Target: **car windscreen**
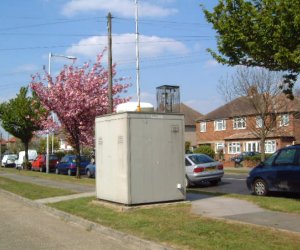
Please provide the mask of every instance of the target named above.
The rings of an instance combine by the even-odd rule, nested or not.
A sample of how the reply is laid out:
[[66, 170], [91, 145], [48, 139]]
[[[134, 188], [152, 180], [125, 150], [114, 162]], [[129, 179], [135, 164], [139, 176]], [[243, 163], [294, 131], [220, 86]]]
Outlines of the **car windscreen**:
[[197, 155], [193, 155], [189, 156], [189, 159], [196, 164], [207, 163], [214, 162], [214, 160], [208, 156], [203, 154], [199, 155], [201, 154]]
[[54, 155], [50, 155], [49, 158], [49, 160], [58, 160], [58, 157]]

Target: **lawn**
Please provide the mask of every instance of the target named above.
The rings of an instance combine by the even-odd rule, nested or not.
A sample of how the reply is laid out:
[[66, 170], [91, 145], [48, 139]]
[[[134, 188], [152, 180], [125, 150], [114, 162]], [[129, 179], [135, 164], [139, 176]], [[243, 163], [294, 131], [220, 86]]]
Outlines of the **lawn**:
[[25, 176], [30, 176], [38, 178], [48, 179], [51, 180], [68, 182], [76, 184], [93, 185], [91, 186], [95, 185], [95, 179], [87, 178], [84, 176], [80, 178], [79, 179], [74, 176], [60, 175], [58, 175], [54, 173], [42, 173], [37, 171], [25, 170], [17, 170], [14, 168], [0, 168], [0, 173], [10, 173], [17, 174]]
[[119, 212], [113, 209], [102, 206], [94, 203], [92, 198], [83, 198], [51, 204], [51, 206], [64, 211], [121, 231], [141, 237], [145, 239], [166, 243], [178, 249], [262, 249], [300, 249], [300, 236], [298, 235], [254, 226], [224, 222], [223, 220], [214, 220], [190, 214], [191, 204], [176, 204], [144, 208], [133, 209], [125, 212]]
[[248, 174], [251, 169], [252, 168], [224, 168], [225, 175], [226, 174]]
[[75, 193], [70, 191], [56, 188], [45, 187], [43, 186], [15, 181], [4, 177], [0, 177], [0, 188], [24, 197], [33, 200], [45, 198], [59, 196], [69, 195]]

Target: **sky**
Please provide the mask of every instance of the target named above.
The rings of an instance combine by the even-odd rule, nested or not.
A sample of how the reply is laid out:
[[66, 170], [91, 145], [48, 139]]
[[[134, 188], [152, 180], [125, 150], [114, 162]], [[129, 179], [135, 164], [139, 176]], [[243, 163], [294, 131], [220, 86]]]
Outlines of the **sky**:
[[[0, 102], [4, 102], [16, 96], [22, 86], [26, 86], [30, 83], [32, 75], [38, 72], [43, 74], [43, 66], [47, 71], [49, 66], [48, 57], [49, 53], [56, 55], [73, 56], [77, 58], [75, 65], [80, 66], [89, 61], [94, 62], [97, 56], [107, 45], [107, 17], [109, 11], [112, 15], [112, 39], [113, 45], [112, 50], [113, 62], [117, 64], [117, 77], [128, 77], [132, 85], [128, 92], [133, 101], [137, 99], [136, 82], [135, 25], [135, 0], [30, 0], [26, 1], [14, 0], [0, 0]], [[224, 104], [225, 100], [218, 90], [220, 80], [226, 78], [232, 69], [217, 63], [205, 49], [209, 48], [216, 49], [215, 33], [210, 24], [206, 22], [200, 6], [201, 3], [210, 10], [217, 4], [218, 0], [138, 0], [139, 14], [140, 92], [141, 102], [149, 102], [156, 106], [156, 87], [163, 85], [176, 85], [180, 87], [180, 98], [182, 102], [201, 113], [205, 114]], [[56, 76], [62, 67], [74, 63], [70, 59], [54, 56], [51, 60], [51, 76]]]

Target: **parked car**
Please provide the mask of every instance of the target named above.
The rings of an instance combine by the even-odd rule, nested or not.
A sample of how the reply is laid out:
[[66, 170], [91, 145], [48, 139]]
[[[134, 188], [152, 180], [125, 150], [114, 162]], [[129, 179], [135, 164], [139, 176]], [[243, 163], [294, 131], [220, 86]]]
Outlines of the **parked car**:
[[[23, 166], [22, 167], [25, 157], [25, 151], [20, 151], [18, 155], [18, 159], [15, 161], [16, 167], [17, 168], [22, 168]], [[36, 150], [28, 150], [28, 161], [31, 162], [37, 158], [37, 154], [38, 155]]]
[[8, 154], [4, 155], [1, 161], [1, 166], [6, 167], [15, 167], [15, 162], [18, 158], [18, 155], [14, 154]]
[[300, 193], [300, 145], [296, 145], [292, 146], [286, 147], [279, 150], [269, 157], [266, 161], [261, 163], [250, 171], [246, 181], [248, 189], [253, 193], [260, 196], [267, 195], [270, 191], [283, 192]]
[[[32, 162], [32, 166], [31, 169], [36, 171], [45, 172], [46, 170], [46, 154], [39, 154], [36, 159]], [[49, 155], [49, 171], [55, 171], [56, 164], [59, 162], [58, 156], [50, 154], [52, 155]]]
[[223, 165], [221, 162], [216, 161], [210, 157], [204, 154], [186, 154], [185, 157], [186, 182], [186, 187], [187, 187], [203, 183], [204, 182], [209, 182], [213, 185], [217, 185], [221, 180], [224, 174]]
[[238, 164], [240, 164], [245, 158], [249, 156], [253, 156], [260, 155], [260, 153], [258, 152], [250, 151], [246, 151], [244, 152], [243, 152], [231, 158], [231, 160]]
[[[58, 174], [68, 174], [69, 176], [74, 175], [75, 175], [77, 170], [76, 165], [76, 155], [65, 155], [61, 160], [56, 166], [55, 169], [55, 173]], [[90, 162], [90, 160], [85, 156], [81, 156], [80, 169], [80, 174], [85, 174], [85, 168]]]
[[85, 169], [85, 173], [89, 179], [90, 178], [95, 177], [95, 163], [91, 163], [87, 165]]

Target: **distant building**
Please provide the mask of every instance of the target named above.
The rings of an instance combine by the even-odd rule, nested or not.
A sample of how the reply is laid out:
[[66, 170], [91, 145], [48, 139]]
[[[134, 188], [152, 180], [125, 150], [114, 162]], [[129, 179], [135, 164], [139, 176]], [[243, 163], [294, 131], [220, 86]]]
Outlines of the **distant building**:
[[185, 139], [186, 143], [188, 141], [190, 142], [192, 147], [196, 147], [197, 145], [196, 126], [196, 120], [201, 118], [203, 115], [197, 111], [182, 103], [180, 103], [180, 113], [184, 114], [185, 128]]
[[[228, 160], [235, 155], [245, 151], [252, 151], [261, 152], [260, 138], [258, 138], [252, 130], [250, 125], [255, 125], [257, 129], [261, 128], [262, 124], [261, 118], [257, 112], [249, 103], [246, 99], [248, 97], [240, 97], [228, 103], [197, 119], [196, 131], [197, 135], [197, 145], [209, 145], [217, 152], [222, 150], [226, 160]], [[265, 141], [265, 153], [273, 153], [278, 149], [295, 143], [300, 140], [300, 99], [295, 97], [294, 101], [288, 101], [287, 105], [276, 111], [270, 112], [270, 116], [274, 117], [276, 124], [274, 130], [269, 133]]]

